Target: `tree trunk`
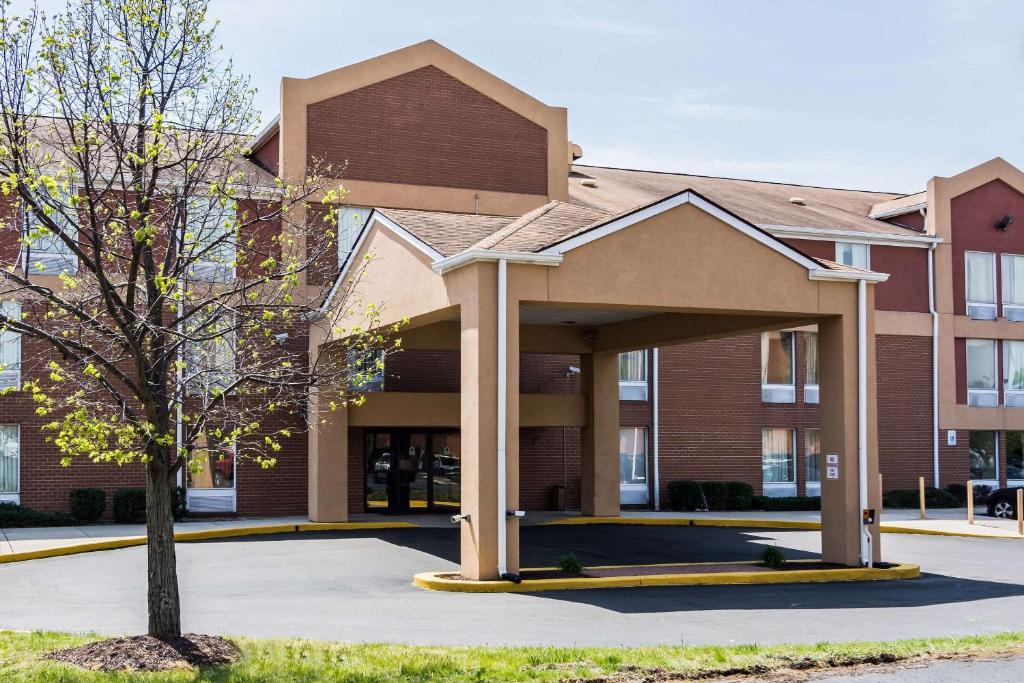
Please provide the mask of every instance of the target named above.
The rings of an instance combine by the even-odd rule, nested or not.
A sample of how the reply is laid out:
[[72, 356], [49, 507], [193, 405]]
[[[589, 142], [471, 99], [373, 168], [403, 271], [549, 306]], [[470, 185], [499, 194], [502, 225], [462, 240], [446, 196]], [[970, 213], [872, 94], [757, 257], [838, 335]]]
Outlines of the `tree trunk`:
[[176, 567], [176, 556], [173, 533], [173, 521], [171, 487], [169, 471], [170, 453], [166, 446], [156, 446], [156, 453], [152, 453], [147, 465], [146, 507], [148, 563], [148, 632], [150, 636], [165, 639], [178, 637], [181, 633], [180, 616], [180, 605]]

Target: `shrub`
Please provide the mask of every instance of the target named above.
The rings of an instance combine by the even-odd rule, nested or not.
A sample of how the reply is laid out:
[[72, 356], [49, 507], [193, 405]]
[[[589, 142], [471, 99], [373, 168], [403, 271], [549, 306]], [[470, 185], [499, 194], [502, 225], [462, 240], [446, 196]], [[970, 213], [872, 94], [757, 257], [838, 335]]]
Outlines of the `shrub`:
[[172, 503], [172, 514], [175, 521], [179, 521], [183, 519], [187, 512], [187, 498], [186, 491], [183, 487], [179, 486], [174, 489]]
[[47, 527], [72, 525], [74, 521], [68, 513], [56, 512], [47, 512], [39, 511], [13, 503], [2, 502], [0, 506], [0, 527], [16, 528], [23, 527]]
[[[883, 496], [883, 506], [893, 508], [917, 508], [919, 504], [919, 494], [917, 489], [898, 489], [885, 492]], [[938, 508], [951, 508], [960, 507], [961, 503], [953, 494], [944, 490], [928, 487], [925, 491], [925, 501], [927, 507]]]
[[583, 565], [571, 552], [569, 554], [561, 558], [558, 563], [558, 567], [563, 573], [573, 575], [580, 575], [583, 571]]
[[781, 550], [776, 546], [765, 546], [761, 555], [761, 564], [769, 568], [778, 570], [787, 562]]
[[708, 510], [716, 511], [731, 510], [750, 510], [753, 498], [753, 488], [745, 482], [735, 481], [711, 481], [677, 480], [669, 483], [668, 488], [669, 505], [672, 509], [686, 511], [703, 510], [706, 503]]
[[114, 493], [112, 501], [113, 518], [119, 523], [136, 523], [145, 521], [146, 509], [146, 499], [145, 490], [141, 488], [123, 488]]
[[820, 497], [805, 496], [783, 497], [755, 496], [752, 505], [753, 509], [765, 511], [816, 511], [821, 509], [821, 501]]
[[967, 489], [966, 484], [952, 483], [945, 486], [944, 490], [954, 496], [959, 501], [961, 505], [966, 505], [967, 497]]
[[[982, 504], [987, 504], [993, 489], [991, 486], [978, 484], [973, 486], [973, 501], [975, 505]], [[964, 503], [966, 506], [966, 495]]]
[[78, 488], [71, 491], [69, 497], [69, 510], [72, 517], [77, 521], [87, 523], [94, 523], [102, 517], [106, 506], [106, 494], [103, 490], [95, 488]]
[[672, 510], [681, 511], [692, 511], [703, 509], [704, 503], [700, 483], [692, 480], [677, 480], [668, 482], [667, 492], [668, 494], [668, 503]]

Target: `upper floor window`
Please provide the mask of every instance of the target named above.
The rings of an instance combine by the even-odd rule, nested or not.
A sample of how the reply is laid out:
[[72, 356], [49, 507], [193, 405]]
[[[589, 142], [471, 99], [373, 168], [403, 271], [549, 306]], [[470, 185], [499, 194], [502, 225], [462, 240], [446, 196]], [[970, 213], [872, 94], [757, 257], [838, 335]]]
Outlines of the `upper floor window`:
[[996, 386], [997, 369], [996, 364], [996, 340], [984, 339], [966, 339], [966, 358], [968, 401], [968, 405], [983, 407], [994, 407], [998, 405], [998, 398]]
[[[12, 388], [16, 389], [20, 388], [21, 350], [21, 333], [12, 329], [0, 330], [0, 389]], [[20, 303], [13, 301], [2, 301], [0, 305], [0, 311], [8, 320], [20, 320]]]
[[355, 244], [370, 212], [369, 208], [345, 206], [340, 208], [338, 215], [338, 243], [339, 265], [344, 264]]
[[1001, 258], [1003, 315], [1011, 320], [1024, 321], [1024, 255], [1003, 254]]
[[818, 376], [819, 376], [818, 359], [819, 354], [818, 349], [818, 334], [815, 332], [807, 332], [803, 333], [805, 352], [805, 374], [804, 399], [806, 403], [818, 403], [819, 399]]
[[794, 333], [788, 331], [762, 332], [761, 341], [761, 366], [762, 398], [763, 402], [782, 403], [795, 403], [795, 372]]
[[845, 265], [866, 270], [870, 269], [870, 248], [869, 244], [855, 243], [836, 242], [836, 262]]
[[965, 277], [967, 313], [970, 317], [978, 319], [996, 319], [996, 276], [995, 253], [975, 252], [968, 251], [965, 255]]
[[219, 198], [202, 197], [190, 199], [187, 206], [185, 248], [191, 262], [190, 275], [195, 279], [210, 282], [231, 282], [235, 276], [237, 213], [237, 204], [233, 201], [223, 201]]
[[237, 380], [237, 344], [235, 317], [232, 315], [219, 318], [202, 328], [189, 331], [189, 339], [184, 346], [184, 380], [189, 394], [198, 395], [218, 395]]
[[385, 375], [385, 364], [383, 352], [379, 350], [361, 350], [352, 348], [348, 350], [347, 355], [349, 370], [349, 389], [358, 392], [365, 392], [382, 391], [384, 387]]
[[619, 354], [619, 400], [647, 400], [647, 353], [644, 349]]
[[1024, 407], [1024, 341], [1012, 340], [1003, 340], [1004, 370], [1004, 401], [1007, 406]]
[[71, 202], [71, 197], [77, 196], [77, 188], [72, 187], [66, 193], [62, 192], [56, 197], [52, 199], [51, 204], [46, 210], [47, 215], [59, 230], [59, 234], [47, 227], [31, 212], [24, 212], [25, 230], [24, 236], [26, 243], [23, 247], [24, 266], [27, 274], [59, 275], [62, 271], [73, 275], [77, 270], [77, 258], [65, 238], [77, 239], [78, 224], [77, 217], [77, 207]]

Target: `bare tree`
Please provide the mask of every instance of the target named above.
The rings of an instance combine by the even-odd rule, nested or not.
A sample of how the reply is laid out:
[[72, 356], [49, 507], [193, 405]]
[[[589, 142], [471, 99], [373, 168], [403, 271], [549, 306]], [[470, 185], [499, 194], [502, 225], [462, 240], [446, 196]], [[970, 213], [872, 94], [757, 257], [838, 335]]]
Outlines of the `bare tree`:
[[173, 535], [172, 501], [176, 472], [185, 467], [195, 474], [225, 458], [241, 457], [270, 468], [283, 441], [304, 428], [309, 391], [330, 392], [332, 406], [359, 400], [360, 390], [396, 346], [389, 329], [378, 330], [379, 308], [339, 297], [334, 315], [362, 319], [358, 328], [344, 330], [348, 352], [308, 362], [306, 318], [318, 303], [319, 289], [307, 286], [307, 275], [325, 263], [337, 266], [337, 205], [344, 199], [335, 171], [325, 168], [301, 178], [281, 179], [246, 158], [256, 118], [249, 84], [221, 54], [205, 0], [74, 0], [52, 19], [34, 11], [22, 17], [12, 15], [8, 0], [0, 0], [0, 183], [5, 220], [0, 233], [0, 253], [12, 252], [0, 273], [0, 330], [30, 339], [44, 352], [23, 360], [25, 380], [15, 390], [31, 393], [65, 464], [78, 457], [97, 462], [144, 462], [147, 498], [149, 635], [166, 638], [180, 635], [180, 614]]

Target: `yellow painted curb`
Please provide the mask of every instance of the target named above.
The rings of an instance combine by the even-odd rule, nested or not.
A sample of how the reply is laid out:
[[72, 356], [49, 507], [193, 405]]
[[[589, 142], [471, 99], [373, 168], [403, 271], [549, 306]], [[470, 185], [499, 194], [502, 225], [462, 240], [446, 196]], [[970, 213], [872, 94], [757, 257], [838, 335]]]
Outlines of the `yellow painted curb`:
[[657, 586], [771, 584], [873, 581], [909, 579], [920, 577], [920, 566], [911, 564], [899, 564], [887, 569], [850, 568], [824, 570], [820, 569], [792, 570], [773, 572], [733, 572], [593, 577], [527, 580], [519, 584], [503, 581], [467, 581], [443, 578], [448, 572], [430, 572], [415, 574], [412, 584], [425, 589], [437, 591], [479, 593], [520, 593], [565, 590]]
[[[284, 524], [175, 532], [175, 542], [182, 542], [283, 533], [341, 530], [353, 531], [383, 529], [408, 528], [419, 528], [414, 522], [390, 522], [314, 523]], [[130, 536], [121, 538], [86, 542], [65, 546], [4, 554], [0, 554], [0, 564], [24, 561], [145, 545], [147, 541], [146, 536]]]

